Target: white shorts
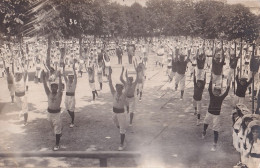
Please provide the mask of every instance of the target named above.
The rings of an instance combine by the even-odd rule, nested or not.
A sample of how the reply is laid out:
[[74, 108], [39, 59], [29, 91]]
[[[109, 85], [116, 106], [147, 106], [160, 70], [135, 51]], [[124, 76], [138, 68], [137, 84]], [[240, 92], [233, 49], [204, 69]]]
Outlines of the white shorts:
[[183, 90], [184, 90], [185, 86], [185, 82], [186, 78], [185, 74], [182, 74], [176, 73], [175, 80], [175, 85], [178, 85], [179, 84], [180, 89]]
[[193, 107], [195, 108], [196, 106], [197, 110], [197, 114], [201, 114], [202, 102], [201, 101], [197, 101], [193, 99]]
[[143, 85], [145, 84], [141, 83], [137, 83], [137, 84], [136, 88], [140, 91], [138, 92], [142, 92], [143, 90]]
[[41, 76], [41, 70], [36, 70], [36, 72], [35, 77], [40, 78]]
[[118, 128], [119, 126], [120, 132], [120, 134], [125, 134], [126, 132], [126, 117], [125, 113], [114, 113], [113, 111], [113, 115], [112, 117], [113, 121]]
[[95, 86], [95, 82], [93, 83], [91, 83], [89, 82], [90, 87], [92, 91], [95, 91], [96, 90]]
[[209, 125], [212, 121], [213, 125], [212, 127], [213, 131], [220, 131], [220, 115], [214, 115], [208, 112], [207, 111], [206, 116], [204, 120], [204, 124], [208, 124]]
[[135, 111], [135, 97], [130, 98], [126, 97], [127, 106], [129, 107], [129, 111], [130, 113], [134, 113]]
[[62, 130], [62, 124], [61, 117], [61, 113], [49, 113], [47, 110], [47, 119], [51, 124], [51, 125], [54, 130], [54, 134], [61, 134]]
[[72, 112], [76, 111], [75, 110], [75, 96], [66, 96], [65, 99], [65, 104], [66, 110], [68, 110]]
[[26, 95], [24, 96], [20, 96], [22, 97], [15, 96], [16, 102], [18, 106], [21, 110], [21, 113], [24, 114], [28, 113], [28, 107], [27, 96]]

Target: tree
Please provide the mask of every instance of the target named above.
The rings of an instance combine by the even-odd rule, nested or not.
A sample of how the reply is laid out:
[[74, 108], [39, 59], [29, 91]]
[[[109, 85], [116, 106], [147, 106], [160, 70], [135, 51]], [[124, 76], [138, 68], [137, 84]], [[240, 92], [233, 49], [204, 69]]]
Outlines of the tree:
[[110, 24], [109, 25], [110, 33], [111, 31], [112, 35], [118, 35], [125, 36], [127, 31], [128, 30], [126, 17], [124, 8], [119, 4], [115, 2], [113, 2], [107, 7], [109, 8], [108, 12]]
[[135, 3], [130, 6], [131, 7], [126, 8], [126, 12], [127, 22], [128, 31], [127, 35], [133, 37], [138, 37], [146, 35], [148, 30], [147, 29], [146, 18], [146, 14], [144, 9], [139, 3]]

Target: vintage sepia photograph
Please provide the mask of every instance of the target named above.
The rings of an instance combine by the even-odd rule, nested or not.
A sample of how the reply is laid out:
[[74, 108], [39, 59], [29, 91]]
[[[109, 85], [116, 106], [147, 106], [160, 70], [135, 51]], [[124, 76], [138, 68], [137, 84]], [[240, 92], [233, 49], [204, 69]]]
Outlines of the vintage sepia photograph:
[[86, 167], [157, 168], [260, 168], [260, 0], [0, 0], [0, 168]]

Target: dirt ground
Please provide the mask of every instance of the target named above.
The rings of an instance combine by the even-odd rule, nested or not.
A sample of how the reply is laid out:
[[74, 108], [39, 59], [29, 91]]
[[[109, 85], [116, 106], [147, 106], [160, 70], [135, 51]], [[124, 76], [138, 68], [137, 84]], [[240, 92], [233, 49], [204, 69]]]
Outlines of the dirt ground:
[[[167, 81], [167, 77], [162, 68], [155, 67], [154, 62], [154, 54], [149, 55], [149, 61], [142, 102], [137, 101], [137, 106], [133, 126], [127, 128], [126, 143], [127, 141], [127, 151], [139, 151], [143, 154], [141, 159], [108, 159], [108, 166], [115, 167], [130, 167], [135, 166], [146, 167], [201, 168], [230, 168], [236, 164], [239, 160], [239, 155], [232, 146], [231, 117], [231, 104], [234, 91], [230, 91], [222, 106], [221, 121], [222, 128], [219, 134], [219, 140], [217, 152], [210, 152], [213, 142], [213, 131], [209, 128], [205, 140], [201, 140], [203, 125], [196, 126], [196, 118], [193, 114], [192, 100], [193, 92], [193, 82], [188, 76], [186, 79], [186, 87], [184, 96], [184, 100], [180, 100], [180, 91], [171, 91], [174, 81], [163, 86]], [[61, 138], [61, 151], [114, 151], [118, 148], [120, 141], [119, 131], [112, 122], [112, 106], [111, 99], [112, 99], [107, 80], [104, 76], [103, 90], [98, 92], [99, 96], [96, 101], [92, 103], [92, 94], [88, 82], [87, 75], [85, 72], [82, 78], [78, 78], [78, 83], [76, 93], [75, 128], [69, 128], [70, 118], [66, 111], [62, 112], [63, 128], [63, 135]], [[47, 100], [42, 83], [37, 84], [32, 81], [34, 69], [30, 69], [30, 76], [28, 97], [29, 109], [29, 117], [27, 126], [22, 126], [22, 120], [18, 118], [19, 110], [15, 104], [11, 104], [6, 79], [0, 77], [0, 86], [2, 87], [0, 97], [0, 152], [37, 151], [51, 151], [55, 142], [55, 138], [52, 130], [46, 118]], [[91, 159], [65, 158], [31, 158], [21, 159], [17, 158], [5, 159], [0, 159], [0, 167], [99, 167], [99, 161]], [[119, 76], [121, 72], [121, 65], [117, 65], [117, 57], [112, 57], [113, 83], [119, 82]], [[209, 101], [208, 86], [206, 86], [203, 96], [202, 117], [202, 121], [205, 116]], [[125, 54], [123, 58], [123, 63], [128, 69], [132, 69], [127, 63], [127, 57]], [[64, 109], [64, 96], [63, 98], [62, 108]], [[99, 84], [95, 85], [99, 90]]]

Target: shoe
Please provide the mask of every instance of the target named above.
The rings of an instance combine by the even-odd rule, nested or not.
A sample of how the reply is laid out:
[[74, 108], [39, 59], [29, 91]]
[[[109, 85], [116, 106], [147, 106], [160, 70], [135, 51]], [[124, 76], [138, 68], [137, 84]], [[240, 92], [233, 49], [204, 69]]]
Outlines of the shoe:
[[180, 100], [183, 100], [183, 97], [181, 97]]
[[131, 127], [134, 125], [130, 124], [128, 125]]
[[24, 125], [22, 126], [25, 126], [29, 123], [26, 122], [22, 124]]
[[139, 100], [140, 101], [142, 101], [141, 97]]
[[60, 147], [59, 145], [55, 145], [53, 148], [53, 151], [57, 151], [61, 148]]
[[121, 144], [118, 149], [118, 151], [123, 151], [124, 149], [124, 148]]
[[120, 145], [118, 149], [118, 151], [123, 151], [125, 149], [126, 145], [126, 139], [124, 142], [124, 145]]
[[73, 128], [74, 126], [74, 124], [72, 122], [70, 125], [70, 128]]
[[199, 126], [200, 124], [200, 120], [198, 118], [197, 121], [196, 125]]
[[214, 152], [218, 149], [216, 149], [217, 145], [215, 143], [211, 149], [212, 152]]

